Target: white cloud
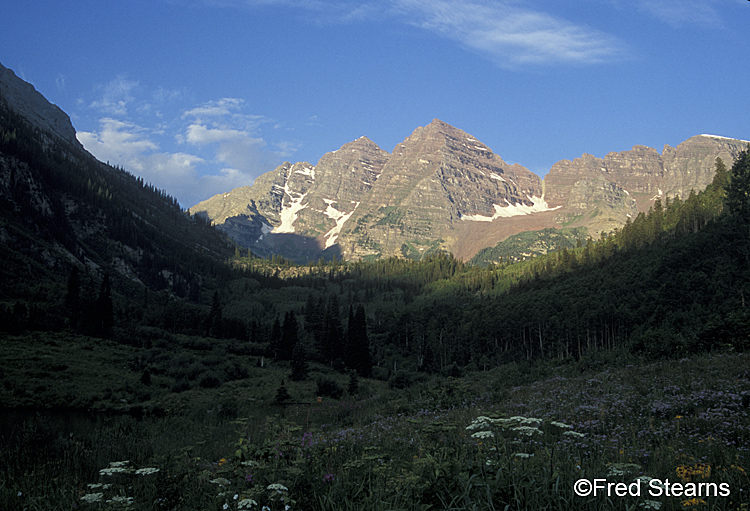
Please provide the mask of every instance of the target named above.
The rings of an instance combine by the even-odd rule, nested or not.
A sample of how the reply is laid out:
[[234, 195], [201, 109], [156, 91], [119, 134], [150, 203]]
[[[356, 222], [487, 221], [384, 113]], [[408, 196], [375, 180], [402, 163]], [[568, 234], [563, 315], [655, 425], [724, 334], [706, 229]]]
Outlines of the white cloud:
[[396, 8], [408, 23], [456, 41], [469, 48], [481, 52], [500, 65], [513, 67], [522, 64], [589, 64], [609, 61], [620, 57], [623, 53], [623, 45], [613, 37], [582, 25], [578, 25], [545, 13], [500, 2], [487, 2], [479, 0], [471, 2], [461, 2], [449, 0], [395, 0]]
[[[119, 166], [177, 197], [184, 206], [190, 206], [215, 194], [226, 192], [239, 186], [250, 185], [258, 175], [271, 170], [280, 163], [281, 158], [291, 156], [295, 146], [283, 141], [274, 141], [274, 150], [269, 149], [267, 142], [260, 134], [260, 126], [274, 124], [264, 116], [245, 114], [245, 100], [234, 98], [223, 98], [166, 115], [157, 108], [183, 99], [184, 94], [177, 90], [157, 89], [151, 94], [136, 82], [119, 77], [101, 89], [101, 99], [90, 103], [89, 107], [109, 113], [99, 120], [99, 129], [79, 132], [78, 137], [83, 146], [101, 160]], [[150, 102], [142, 100], [141, 96], [150, 98]], [[127, 117], [138, 121], [122, 120]]]
[[714, 8], [712, 0], [640, 0], [637, 4], [640, 10], [648, 13], [660, 20], [675, 27], [694, 26], [709, 28], [719, 28], [723, 26], [723, 22], [720, 16]]
[[250, 173], [257, 169], [253, 168], [259, 163], [266, 159], [265, 148], [267, 143], [261, 138], [253, 137], [249, 132], [232, 129], [220, 129], [208, 128], [204, 125], [198, 124], [191, 124], [187, 129], [185, 139], [188, 143], [199, 146], [217, 144], [216, 156], [219, 161]]
[[124, 122], [110, 118], [102, 118], [100, 122], [100, 130], [96, 132], [78, 132], [77, 137], [84, 147], [101, 161], [120, 166], [130, 173], [143, 177], [145, 181], [153, 184], [180, 198], [194, 194], [198, 177], [196, 165], [203, 163], [203, 159], [194, 155], [180, 152], [176, 153], [158, 152], [159, 146], [148, 137], [148, 130], [132, 123]]
[[101, 92], [101, 97], [91, 103], [91, 107], [101, 111], [109, 115], [118, 115], [122, 116], [127, 115], [127, 106], [134, 101], [133, 91], [138, 87], [139, 82], [129, 80], [121, 75], [103, 86], [97, 87]]

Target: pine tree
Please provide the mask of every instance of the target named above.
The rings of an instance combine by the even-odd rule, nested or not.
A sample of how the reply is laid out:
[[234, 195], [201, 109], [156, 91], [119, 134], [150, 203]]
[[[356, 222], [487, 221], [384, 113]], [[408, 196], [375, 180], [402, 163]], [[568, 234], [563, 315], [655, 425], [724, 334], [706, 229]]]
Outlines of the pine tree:
[[372, 369], [372, 364], [370, 352], [369, 340], [366, 327], [366, 318], [364, 307], [360, 304], [355, 313], [350, 305], [347, 333], [346, 360], [347, 367], [354, 370], [362, 377], [370, 377]]
[[294, 311], [288, 311], [285, 315], [284, 322], [281, 328], [281, 336], [279, 346], [277, 352], [277, 357], [282, 360], [291, 360], [294, 348], [298, 341], [298, 325]]
[[284, 379], [282, 379], [281, 383], [277, 391], [274, 401], [275, 404], [282, 404], [290, 400], [291, 397], [286, 388]]
[[222, 316], [222, 310], [221, 303], [218, 291], [215, 291], [213, 296], [212, 307], [209, 315], [206, 320], [206, 336], [219, 337], [221, 336]]
[[349, 396], [354, 396], [358, 393], [359, 389], [359, 382], [356, 370], [355, 372], [353, 369], [350, 373], [349, 381], [347, 389]]
[[109, 275], [105, 274], [100, 287], [100, 291], [95, 306], [93, 321], [93, 334], [98, 337], [105, 338], [111, 337], [114, 324], [114, 311], [111, 293], [111, 288]]
[[64, 304], [68, 315], [68, 324], [71, 329], [76, 330], [80, 327], [80, 322], [81, 309], [80, 302], [80, 274], [78, 268], [74, 266], [69, 276]]
[[301, 381], [307, 379], [309, 371], [308, 367], [306, 350], [301, 342], [297, 342], [294, 347], [291, 360], [291, 379], [294, 381]]

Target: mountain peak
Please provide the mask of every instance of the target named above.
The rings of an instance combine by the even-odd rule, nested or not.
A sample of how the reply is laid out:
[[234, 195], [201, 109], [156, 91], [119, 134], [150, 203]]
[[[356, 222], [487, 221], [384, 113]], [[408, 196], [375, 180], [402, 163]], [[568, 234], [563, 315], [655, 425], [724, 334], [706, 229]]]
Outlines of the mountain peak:
[[43, 131], [48, 131], [79, 147], [80, 145], [76, 137], [76, 132], [68, 116], [58, 107], [50, 102], [29, 83], [16, 76], [14, 72], [0, 64], [0, 97], [7, 101], [8, 105], [31, 124]]

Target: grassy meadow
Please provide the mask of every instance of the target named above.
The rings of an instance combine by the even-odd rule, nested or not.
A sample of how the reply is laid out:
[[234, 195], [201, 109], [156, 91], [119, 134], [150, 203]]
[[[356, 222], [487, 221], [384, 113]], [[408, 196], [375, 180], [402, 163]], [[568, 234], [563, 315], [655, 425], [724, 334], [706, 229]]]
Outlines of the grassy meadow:
[[[390, 380], [351, 379], [322, 365], [311, 364], [309, 380], [290, 382], [288, 362], [268, 365], [262, 357], [233, 352], [221, 344], [205, 351], [196, 338], [177, 336], [170, 340], [185, 349], [159, 350], [164, 360], [154, 360], [156, 349], [146, 350], [112, 342], [111, 349], [91, 349], [88, 338], [63, 334], [41, 334], [45, 349], [33, 348], [23, 336], [3, 340], [3, 401], [22, 405], [0, 417], [0, 509], [51, 510], [89, 509], [282, 510], [451, 510], [748, 509], [750, 486], [750, 356], [734, 353], [708, 354], [681, 360], [643, 362], [622, 353], [593, 354], [578, 361], [510, 364], [487, 371], [432, 375], [408, 372]], [[579, 479], [639, 484], [640, 496], [598, 490], [597, 495], [578, 496], [573, 489]], [[659, 489], [667, 481], [684, 485], [678, 496]], [[290, 397], [285, 404], [274, 404], [283, 380]], [[226, 381], [215, 387], [205, 374], [220, 374]], [[683, 490], [692, 483], [701, 484], [700, 497]], [[138, 363], [141, 359], [152, 369], [147, 378]], [[34, 409], [30, 405], [44, 401], [52, 407]]]

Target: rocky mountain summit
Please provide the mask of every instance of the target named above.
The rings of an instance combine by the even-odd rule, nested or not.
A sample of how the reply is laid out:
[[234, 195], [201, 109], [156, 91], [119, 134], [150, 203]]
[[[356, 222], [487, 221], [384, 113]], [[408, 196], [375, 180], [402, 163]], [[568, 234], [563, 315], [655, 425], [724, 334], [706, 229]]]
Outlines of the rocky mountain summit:
[[27, 82], [16, 76], [14, 72], [0, 64], [0, 94], [14, 111], [26, 119], [29, 123], [43, 132], [48, 131], [75, 145], [81, 146], [76, 137], [76, 133], [68, 115], [55, 105], [50, 103]]
[[616, 228], [650, 207], [657, 198], [687, 197], [691, 190], [703, 190], [713, 178], [717, 156], [729, 164], [749, 142], [710, 135], [695, 136], [675, 147], [665, 145], [661, 154], [653, 148], [638, 145], [629, 151], [608, 153], [603, 159], [587, 154], [573, 160], [563, 160], [553, 165], [544, 180], [519, 164], [507, 164], [487, 146], [463, 131], [436, 119], [426, 126], [418, 128], [389, 154], [364, 136], [322, 157], [317, 164], [288, 162], [259, 177], [253, 185], [210, 198], [189, 209], [192, 213], [207, 217], [241, 244], [258, 253], [278, 253], [297, 258], [315, 257], [328, 252], [349, 259], [401, 256], [417, 258], [433, 250], [447, 250], [467, 260], [479, 250], [520, 232], [563, 226], [585, 228], [592, 237]]

